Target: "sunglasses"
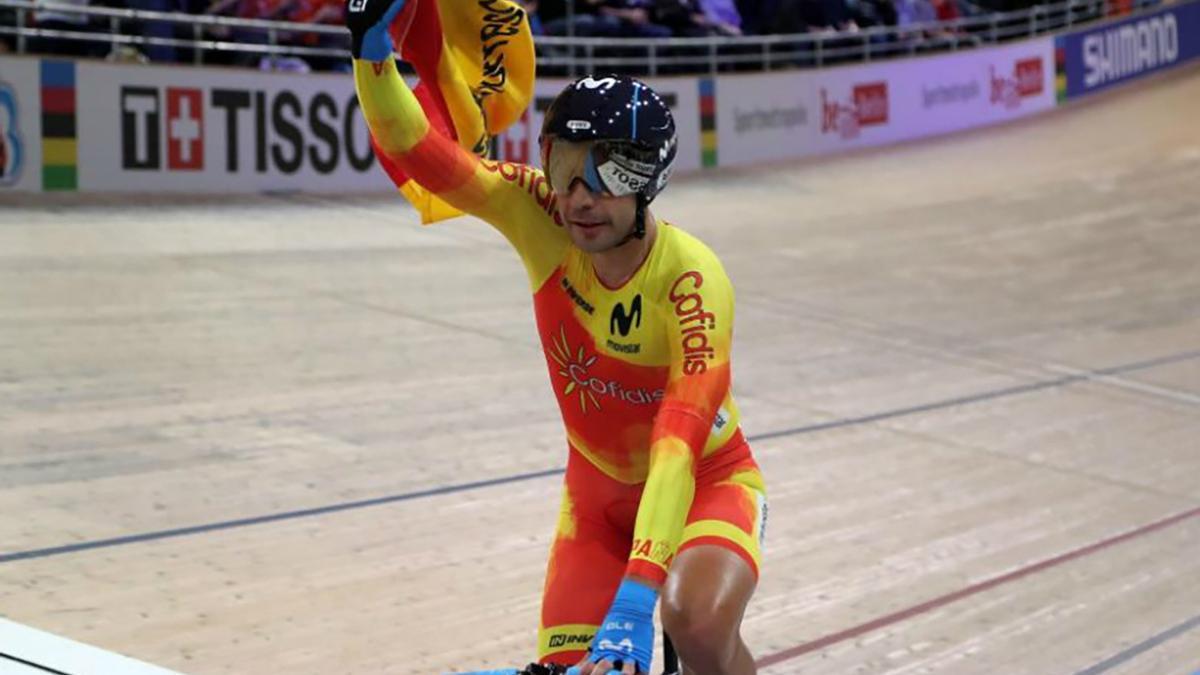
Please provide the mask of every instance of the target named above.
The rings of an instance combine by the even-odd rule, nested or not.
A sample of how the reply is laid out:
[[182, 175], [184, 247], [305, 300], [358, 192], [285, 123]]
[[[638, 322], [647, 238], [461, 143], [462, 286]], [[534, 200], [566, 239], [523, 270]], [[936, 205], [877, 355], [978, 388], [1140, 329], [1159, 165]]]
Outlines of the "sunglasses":
[[656, 167], [652, 152], [627, 142], [598, 141], [586, 142], [569, 142], [556, 139], [542, 139], [542, 160], [552, 187], [557, 192], [567, 192], [576, 180], [581, 180], [591, 192], [619, 196], [632, 195], [643, 191], [654, 177]]

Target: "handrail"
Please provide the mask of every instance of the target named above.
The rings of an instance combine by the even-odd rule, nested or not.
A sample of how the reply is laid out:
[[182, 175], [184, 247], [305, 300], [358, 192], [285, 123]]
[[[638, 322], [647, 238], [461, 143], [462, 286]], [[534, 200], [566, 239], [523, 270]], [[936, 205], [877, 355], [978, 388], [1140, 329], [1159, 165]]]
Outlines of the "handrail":
[[[613, 38], [536, 36], [539, 68], [546, 72], [561, 71], [573, 75], [606, 67], [629, 68], [654, 76], [662, 71], [718, 73], [719, 69], [758, 65], [758, 70], [804, 66], [818, 67], [935, 49], [955, 50], [1040, 34], [1109, 16], [1113, 0], [1065, 0], [1027, 9], [902, 26], [876, 26], [854, 31], [728, 37]], [[18, 35], [18, 52], [24, 51], [26, 37], [47, 37], [121, 44], [178, 47], [195, 50], [194, 63], [203, 63], [203, 52], [240, 52], [273, 56], [284, 55], [346, 57], [346, 48], [278, 44], [281, 35], [314, 33], [348, 39], [348, 32], [342, 26], [67, 4], [50, 0], [0, 0], [0, 8], [14, 8], [17, 26], [0, 26], [0, 34]], [[91, 32], [25, 27], [25, 13], [35, 10], [109, 18], [109, 32]], [[149, 21], [188, 25], [193, 28], [193, 39], [158, 37], [122, 33], [122, 21]], [[204, 28], [239, 28], [267, 33], [267, 44], [204, 39]], [[1156, 3], [1152, 0], [1134, 0], [1138, 9]]]
[[264, 20], [178, 12], [165, 12], [128, 8], [97, 7], [89, 5], [80, 5], [57, 2], [50, 0], [0, 0], [0, 7], [8, 7], [33, 11], [51, 11], [69, 14], [78, 14], [107, 17], [133, 21], [164, 21], [174, 23], [195, 24], [230, 27], [285, 30], [289, 32], [313, 32], [340, 35], [347, 34], [346, 27], [320, 24]]

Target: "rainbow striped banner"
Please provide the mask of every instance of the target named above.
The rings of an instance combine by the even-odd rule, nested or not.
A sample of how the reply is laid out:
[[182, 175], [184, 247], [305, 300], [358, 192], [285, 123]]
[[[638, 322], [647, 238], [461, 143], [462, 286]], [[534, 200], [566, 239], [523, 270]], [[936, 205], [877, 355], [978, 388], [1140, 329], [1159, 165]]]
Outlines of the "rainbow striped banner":
[[718, 144], [716, 120], [716, 83], [714, 78], [700, 78], [699, 83], [699, 102], [701, 141], [702, 165], [705, 169], [718, 166]]
[[72, 61], [42, 60], [40, 73], [42, 121], [43, 191], [72, 191], [78, 188], [78, 162], [76, 96], [76, 64]]
[[1066, 41], [1062, 35], [1055, 38], [1055, 71], [1056, 99], [1057, 103], [1061, 104], [1066, 102], [1068, 98], [1068, 84], [1066, 68]]

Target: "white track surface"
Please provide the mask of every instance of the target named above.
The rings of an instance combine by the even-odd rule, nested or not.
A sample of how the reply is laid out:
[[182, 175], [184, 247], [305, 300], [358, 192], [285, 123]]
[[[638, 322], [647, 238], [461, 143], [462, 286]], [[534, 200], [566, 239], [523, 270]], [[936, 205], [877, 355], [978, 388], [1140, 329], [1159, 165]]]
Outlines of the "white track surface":
[[[1200, 565], [1200, 71], [1193, 69], [1014, 126], [810, 163], [677, 180], [655, 211], [705, 239], [722, 257], [738, 291], [735, 392], [770, 486], [767, 565], [744, 631], [766, 673], [1192, 673], [1199, 664]], [[424, 673], [526, 662], [534, 648], [541, 575], [557, 506], [558, 476], [170, 537], [163, 531], [391, 496], [560, 467], [566, 444], [533, 326], [524, 273], [500, 236], [473, 219], [422, 229], [400, 198], [268, 197], [234, 200], [4, 197], [0, 207], [0, 610], [7, 618], [189, 673]], [[144, 534], [127, 543], [55, 552], [45, 549]]]

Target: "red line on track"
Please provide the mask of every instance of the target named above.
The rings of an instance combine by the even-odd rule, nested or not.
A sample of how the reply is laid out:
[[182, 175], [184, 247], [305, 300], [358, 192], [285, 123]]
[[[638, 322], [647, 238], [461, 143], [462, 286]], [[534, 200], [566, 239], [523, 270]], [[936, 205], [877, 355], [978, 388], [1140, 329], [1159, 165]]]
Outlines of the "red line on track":
[[759, 669], [771, 666], [904, 620], [1003, 584], [1084, 556], [1128, 540], [1159, 530], [1200, 515], [1200, 507], [1192, 509], [1145, 525], [1133, 530], [1018, 569], [1013, 571], [867, 622], [761, 658], [756, 662]]

